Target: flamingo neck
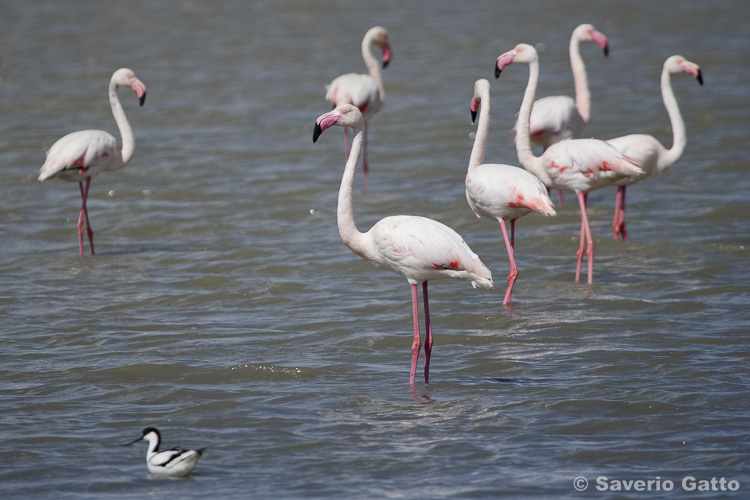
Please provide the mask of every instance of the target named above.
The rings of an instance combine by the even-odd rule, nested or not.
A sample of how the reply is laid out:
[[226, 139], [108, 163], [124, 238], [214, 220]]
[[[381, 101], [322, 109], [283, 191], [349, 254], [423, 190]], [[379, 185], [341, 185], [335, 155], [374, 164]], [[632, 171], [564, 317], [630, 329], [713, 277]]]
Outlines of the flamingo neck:
[[488, 133], [490, 117], [490, 99], [489, 92], [483, 91], [482, 90], [479, 119], [469, 163], [469, 170], [483, 163], [486, 149], [486, 144]]
[[135, 146], [135, 142], [132, 130], [121, 104], [117, 91], [117, 86], [114, 82], [110, 82], [109, 89], [109, 96], [112, 112], [118, 127], [121, 136], [122, 148], [119, 158], [113, 158], [112, 163], [108, 170], [113, 170], [124, 167], [131, 159], [133, 155]]
[[551, 180], [544, 169], [542, 163], [541, 157], [536, 157], [533, 153], [531, 148], [530, 133], [530, 120], [533, 104], [535, 98], [539, 75], [539, 64], [536, 60], [529, 63], [529, 78], [519, 113], [516, 135], [516, 150], [519, 161], [524, 168], [539, 178], [547, 186], [551, 185]]
[[576, 107], [579, 114], [583, 120], [584, 124], [588, 124], [590, 117], [590, 93], [588, 83], [587, 75], [584, 62], [580, 52], [580, 41], [576, 36], [572, 36], [570, 41], [569, 50], [571, 66], [573, 75], [576, 98], [575, 97]]
[[363, 39], [361, 47], [362, 56], [370, 76], [376, 84], [381, 102], [385, 102], [385, 89], [382, 78], [380, 63], [374, 53], [374, 45], [370, 36], [368, 36]]
[[685, 126], [671, 83], [671, 75], [667, 68], [664, 68], [661, 77], [661, 91], [664, 104], [670, 119], [673, 135], [673, 145], [660, 160], [657, 166], [658, 171], [662, 172], [679, 160], [685, 149], [687, 140]]
[[343, 242], [356, 254], [362, 256], [365, 248], [364, 239], [364, 235], [357, 229], [354, 218], [353, 209], [353, 193], [355, 172], [358, 164], [363, 142], [363, 129], [361, 124], [354, 129], [354, 136], [349, 154], [344, 170], [339, 192], [337, 211], [337, 222], [340, 235]]

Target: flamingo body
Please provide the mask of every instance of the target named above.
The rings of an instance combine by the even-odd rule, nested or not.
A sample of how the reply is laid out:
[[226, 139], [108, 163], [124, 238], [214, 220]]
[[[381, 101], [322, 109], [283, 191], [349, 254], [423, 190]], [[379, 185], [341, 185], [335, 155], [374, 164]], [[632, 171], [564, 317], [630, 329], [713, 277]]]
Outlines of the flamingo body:
[[[515, 263], [514, 252], [514, 236], [515, 220], [534, 211], [547, 215], [555, 215], [555, 211], [544, 184], [536, 177], [527, 171], [510, 165], [483, 163], [490, 120], [490, 86], [486, 78], [475, 81], [474, 94], [471, 104], [472, 118], [475, 118], [481, 104], [482, 110], [465, 181], [466, 199], [476, 217], [485, 217], [499, 222], [506, 245], [510, 266], [507, 288], [503, 303], [506, 306], [511, 300], [513, 286], [519, 273]], [[511, 223], [511, 235], [509, 240], [506, 225], [507, 221]]]
[[[371, 117], [380, 110], [385, 100], [385, 90], [381, 73], [381, 66], [374, 53], [374, 47], [379, 47], [382, 51], [382, 68], [386, 68], [391, 58], [391, 50], [388, 40], [388, 34], [386, 29], [380, 26], [376, 26], [367, 31], [362, 41], [361, 48], [362, 56], [369, 74], [348, 73], [335, 78], [327, 87], [326, 98], [334, 108], [344, 104], [350, 104], [358, 107], [363, 116], [364, 127], [363, 166], [365, 189], [369, 187], [367, 151], [367, 142], [368, 122]], [[349, 144], [348, 129], [345, 129], [345, 149], [347, 159], [349, 155]]]
[[613, 221], [613, 238], [627, 240], [627, 232], [625, 226], [625, 201], [626, 187], [649, 176], [662, 174], [680, 159], [685, 149], [687, 141], [684, 121], [681, 115], [671, 84], [671, 74], [686, 73], [696, 78], [701, 85], [703, 84], [701, 68], [678, 54], [668, 58], [663, 65], [661, 77], [661, 89], [663, 101], [671, 122], [673, 137], [672, 147], [668, 149], [664, 146], [655, 137], [645, 134], [632, 134], [611, 139], [607, 141], [624, 155], [634, 160], [640, 166], [643, 171], [640, 175], [617, 179], [613, 182], [618, 188]]
[[495, 68], [495, 74], [497, 78], [505, 66], [515, 62], [529, 64], [529, 77], [519, 114], [516, 142], [517, 155], [523, 167], [537, 176], [547, 186], [576, 193], [581, 211], [581, 241], [577, 255], [576, 281], [579, 281], [585, 239], [587, 243], [588, 283], [592, 283], [593, 269], [593, 242], [586, 212], [586, 195], [593, 190], [612, 185], [616, 179], [641, 175], [644, 173], [633, 160], [622, 155], [617, 149], [603, 141], [592, 139], [570, 139], [556, 143], [545, 150], [541, 157], [536, 156], [531, 152], [530, 135], [530, 117], [538, 83], [539, 70], [538, 55], [534, 47], [527, 44], [519, 44], [514, 49], [499, 56]]
[[346, 163], [339, 193], [337, 212], [338, 229], [343, 242], [355, 253], [378, 268], [389, 270], [405, 277], [412, 288], [412, 304], [414, 335], [412, 346], [412, 362], [410, 374], [410, 384], [414, 385], [417, 360], [422, 344], [420, 335], [418, 306], [417, 301], [418, 285], [422, 284], [426, 328], [424, 380], [428, 382], [432, 340], [427, 291], [428, 280], [452, 278], [470, 281], [473, 287], [493, 288], [491, 272], [465, 242], [461, 236], [448, 226], [424, 217], [402, 215], [387, 217], [379, 221], [368, 231], [363, 233], [358, 230], [354, 221], [352, 197], [355, 171], [362, 150], [363, 136], [363, 117], [358, 108], [349, 104], [344, 104], [331, 111], [320, 116], [316, 121], [313, 137], [314, 143], [324, 130], [334, 125], [351, 128], [355, 131], [351, 151]]
[[79, 252], [83, 256], [83, 229], [85, 224], [92, 254], [94, 254], [93, 233], [90, 226], [86, 204], [91, 178], [103, 171], [114, 171], [128, 164], [133, 155], [135, 144], [133, 133], [121, 105], [117, 92], [119, 86], [128, 86], [137, 94], [141, 107], [146, 98], [146, 87], [135, 75], [131, 69], [121, 68], [113, 73], [109, 85], [109, 96], [111, 108], [122, 138], [122, 151], [117, 150], [117, 139], [111, 134], [101, 130], [85, 130], [71, 133], [56, 141], [48, 150], [45, 162], [41, 168], [38, 180], [43, 181], [52, 178], [58, 178], [67, 181], [78, 182], [82, 199], [82, 206], [78, 222]]
[[559, 95], [543, 97], [535, 101], [531, 116], [530, 133], [532, 142], [546, 148], [562, 140], [575, 137], [585, 128], [586, 123], [577, 110], [575, 101], [568, 96]]

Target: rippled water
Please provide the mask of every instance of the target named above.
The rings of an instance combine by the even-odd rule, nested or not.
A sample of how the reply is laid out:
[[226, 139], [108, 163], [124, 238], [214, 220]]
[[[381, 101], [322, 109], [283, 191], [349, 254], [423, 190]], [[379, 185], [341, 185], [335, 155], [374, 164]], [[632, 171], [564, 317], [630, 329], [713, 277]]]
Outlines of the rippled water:
[[[748, 475], [748, 353], [750, 222], [747, 150], [749, 71], [746, 63], [750, 4], [743, 2], [514, 2], [430, 2], [430, 8], [399, 2], [190, 2], [3, 2], [0, 39], [0, 165], [2, 169], [0, 282], [0, 496], [7, 498], [133, 498], [153, 497], [292, 498], [455, 498], [615, 496], [596, 479], [673, 481], [673, 497], [684, 497], [682, 478], [737, 480], [740, 492], [704, 492], [703, 498], [743, 497], [750, 486]], [[491, 77], [494, 58], [521, 41], [542, 44], [540, 95], [573, 92], [566, 47], [573, 27], [589, 21], [610, 37], [611, 53], [606, 61], [594, 46], [584, 46], [593, 99], [593, 121], [585, 133], [603, 138], [644, 131], [670, 143], [669, 124], [659, 96], [658, 77], [665, 58], [678, 52], [703, 67], [704, 87], [689, 78], [673, 79], [689, 135], [684, 158], [663, 177], [646, 180], [628, 191], [628, 243], [611, 240], [612, 189], [592, 193], [590, 217], [596, 245], [593, 287], [573, 283], [579, 218], [571, 197], [553, 220], [533, 215], [519, 221], [516, 248], [520, 272], [511, 313], [501, 306], [508, 262], [497, 224], [473, 217], [463, 195], [463, 180], [471, 146], [468, 104], [476, 78], [492, 78], [493, 116], [488, 161], [516, 163], [510, 129], [529, 72], [514, 66], [498, 82]], [[362, 230], [389, 213], [431, 216], [457, 229], [494, 272], [496, 291], [477, 291], [464, 282], [440, 281], [430, 288], [435, 345], [430, 385], [409, 386], [411, 292], [404, 278], [372, 268], [341, 244], [335, 221], [336, 196], [343, 165], [343, 135], [336, 129], [311, 142], [314, 119], [328, 109], [323, 86], [340, 73], [364, 70], [359, 51], [361, 36], [375, 23], [388, 27], [394, 56], [385, 76], [388, 100], [370, 128], [371, 191], [365, 193], [358, 177], [354, 214]], [[120, 93], [136, 136], [136, 155], [128, 168], [93, 179], [89, 204], [98, 255], [78, 257], [75, 229], [80, 199], [75, 183], [35, 181], [47, 148], [64, 133], [89, 127], [116, 131], [106, 98], [106, 84], [114, 68], [130, 66], [149, 88], [143, 109], [127, 90]], [[166, 444], [208, 448], [190, 480], [157, 480], [146, 474], [144, 445], [121, 449], [148, 425], [160, 427]], [[574, 490], [577, 476], [588, 478], [588, 492]]]

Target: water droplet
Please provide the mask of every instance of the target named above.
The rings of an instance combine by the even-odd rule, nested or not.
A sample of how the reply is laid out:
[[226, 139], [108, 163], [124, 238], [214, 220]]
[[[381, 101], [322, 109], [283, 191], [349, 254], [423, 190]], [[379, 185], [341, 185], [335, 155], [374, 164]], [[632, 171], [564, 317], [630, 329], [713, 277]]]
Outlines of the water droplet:
[[309, 211], [310, 215], [314, 215], [315, 214], [315, 210], [314, 209], [310, 209]]
[[113, 197], [115, 195], [115, 191], [111, 190], [107, 192], [109, 197]]
[[475, 139], [475, 134], [476, 136], [475, 132], [470, 132], [469, 134], [469, 138], [473, 140]]
[[152, 194], [154, 192], [150, 189], [145, 189], [142, 191], [142, 195], [144, 196], [148, 196]]

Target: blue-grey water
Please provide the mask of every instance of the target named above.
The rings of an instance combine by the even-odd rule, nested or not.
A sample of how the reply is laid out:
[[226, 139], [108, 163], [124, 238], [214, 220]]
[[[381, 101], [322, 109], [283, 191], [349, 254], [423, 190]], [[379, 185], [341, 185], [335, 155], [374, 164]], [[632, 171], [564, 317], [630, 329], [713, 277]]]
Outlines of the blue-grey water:
[[[750, 489], [750, 396], [748, 388], [750, 309], [750, 231], [748, 2], [454, 1], [123, 1], [0, 2], [0, 464], [0, 498], [399, 498], [746, 498]], [[602, 139], [642, 131], [671, 144], [671, 132], [658, 87], [662, 61], [676, 53], [702, 66], [705, 86], [685, 75], [672, 78], [689, 134], [685, 157], [665, 174], [628, 189], [628, 242], [612, 240], [613, 188], [591, 193], [589, 201], [596, 252], [593, 286], [573, 282], [580, 219], [572, 196], [553, 219], [531, 214], [517, 223], [516, 252], [520, 271], [511, 312], [501, 306], [508, 262], [497, 223], [474, 217], [465, 200], [463, 182], [472, 142], [469, 103], [476, 78], [490, 78], [494, 102], [487, 161], [518, 164], [510, 134], [529, 70], [516, 64], [494, 80], [494, 59], [520, 42], [539, 44], [541, 67], [540, 95], [574, 93], [566, 49], [571, 31], [589, 21], [610, 38], [608, 59], [592, 44], [583, 45], [592, 95], [593, 120], [584, 134]], [[343, 160], [343, 132], [334, 128], [312, 144], [313, 120], [328, 109], [323, 87], [338, 74], [364, 70], [359, 47], [364, 31], [378, 23], [388, 28], [394, 57], [384, 73], [388, 98], [370, 129], [371, 191], [357, 178], [354, 215], [363, 231], [383, 216], [401, 213], [430, 216], [457, 229], [493, 272], [497, 289], [487, 292], [458, 281], [433, 282], [429, 291], [435, 342], [430, 383], [408, 387], [411, 335], [410, 290], [404, 278], [375, 268], [350, 252], [338, 237], [335, 208]], [[116, 133], [105, 90], [111, 73], [123, 65], [132, 68], [149, 89], [143, 109], [128, 88], [119, 91], [136, 137], [135, 158], [125, 169], [93, 178], [88, 205], [98, 254], [79, 257], [76, 230], [80, 197], [75, 183], [35, 180], [46, 151], [57, 138], [76, 130], [96, 127]], [[158, 426], [167, 446], [208, 447], [190, 479], [153, 479], [145, 468], [145, 444], [118, 446], [138, 437], [144, 426]], [[650, 479], [652, 492], [613, 492], [641, 487]], [[573, 486], [579, 475], [589, 482], [583, 493]]]

